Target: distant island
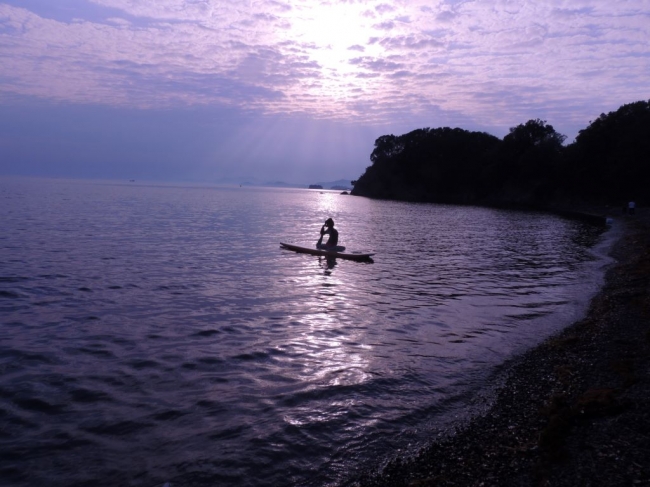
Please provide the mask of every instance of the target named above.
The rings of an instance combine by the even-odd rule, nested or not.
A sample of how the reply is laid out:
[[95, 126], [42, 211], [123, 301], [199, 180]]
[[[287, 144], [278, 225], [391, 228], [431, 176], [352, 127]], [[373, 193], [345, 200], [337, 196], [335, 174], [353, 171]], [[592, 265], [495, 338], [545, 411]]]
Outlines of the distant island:
[[327, 182], [321, 182], [308, 185], [308, 189], [323, 189], [345, 191], [350, 191], [353, 185], [353, 181], [349, 180], [340, 179], [335, 181]]
[[[353, 185], [351, 180], [343, 179], [339, 179], [334, 181], [324, 182], [319, 182], [307, 185], [298, 183], [289, 183], [282, 181], [257, 182], [252, 179], [248, 180], [239, 180], [236, 184], [241, 187], [247, 186], [248, 187], [254, 186], [261, 187], [288, 188], [299, 188], [335, 190], [350, 191]], [[223, 181], [226, 183], [232, 184], [232, 181]]]
[[616, 111], [601, 115], [579, 134], [571, 145], [563, 146], [565, 137], [543, 120], [535, 119], [515, 127], [502, 139], [483, 132], [472, 132], [457, 128], [421, 128], [400, 136], [385, 135], [378, 138], [370, 158], [372, 163], [354, 184], [352, 194], [377, 198], [424, 202], [527, 206], [571, 205], [578, 202], [621, 205], [633, 200], [642, 205], [650, 203], [650, 101], [640, 101], [622, 106]]

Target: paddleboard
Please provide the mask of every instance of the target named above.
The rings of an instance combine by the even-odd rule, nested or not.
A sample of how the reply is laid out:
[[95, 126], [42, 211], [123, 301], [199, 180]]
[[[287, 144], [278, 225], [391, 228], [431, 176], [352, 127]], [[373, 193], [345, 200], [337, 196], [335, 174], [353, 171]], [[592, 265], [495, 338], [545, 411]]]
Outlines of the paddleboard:
[[358, 261], [372, 261], [371, 256], [375, 255], [374, 253], [352, 252], [340, 252], [328, 250], [298, 246], [281, 242], [280, 247], [284, 249], [293, 251], [295, 252], [328, 257], [332, 257]]

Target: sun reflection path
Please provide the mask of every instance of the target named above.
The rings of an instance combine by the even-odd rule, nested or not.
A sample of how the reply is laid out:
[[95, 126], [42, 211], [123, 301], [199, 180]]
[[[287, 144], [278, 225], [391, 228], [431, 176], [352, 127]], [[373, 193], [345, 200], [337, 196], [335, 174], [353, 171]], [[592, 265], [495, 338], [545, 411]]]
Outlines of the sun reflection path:
[[336, 218], [339, 214], [340, 204], [341, 200], [338, 192], [324, 191], [319, 195], [320, 197], [316, 206], [316, 210], [319, 214], [324, 216], [323, 221], [328, 218], [333, 218], [336, 223]]
[[373, 376], [369, 371], [368, 353], [371, 347], [364, 343], [363, 329], [353, 326], [347, 317], [351, 315], [351, 304], [344, 294], [337, 292], [338, 288], [345, 285], [344, 281], [336, 276], [336, 272], [323, 273], [315, 271], [314, 264], [323, 265], [314, 259], [304, 259], [305, 266], [299, 280], [296, 284], [312, 291], [310, 298], [304, 304], [304, 312], [299, 318], [302, 325], [295, 335], [292, 345], [294, 357], [299, 357], [300, 362], [297, 377], [305, 386], [304, 392], [307, 403], [287, 411], [284, 417], [287, 422], [293, 425], [303, 425], [316, 422], [329, 422], [335, 420], [345, 410], [355, 405], [359, 400], [347, 396], [341, 397], [338, 391], [347, 386], [357, 386], [370, 380]]

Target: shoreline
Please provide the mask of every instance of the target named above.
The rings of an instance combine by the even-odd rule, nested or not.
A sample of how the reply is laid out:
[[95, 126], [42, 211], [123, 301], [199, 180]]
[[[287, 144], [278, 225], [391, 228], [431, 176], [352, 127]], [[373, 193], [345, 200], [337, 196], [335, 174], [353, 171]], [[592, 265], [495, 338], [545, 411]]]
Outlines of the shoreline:
[[357, 487], [404, 486], [615, 486], [650, 485], [650, 214], [625, 217], [623, 233], [608, 254], [617, 260], [606, 273], [602, 288], [592, 299], [584, 317], [536, 347], [504, 363], [505, 379], [496, 389], [494, 401], [485, 412], [474, 417], [451, 434], [432, 440], [429, 445], [408, 459], [396, 457], [379, 472], [362, 472], [345, 484]]

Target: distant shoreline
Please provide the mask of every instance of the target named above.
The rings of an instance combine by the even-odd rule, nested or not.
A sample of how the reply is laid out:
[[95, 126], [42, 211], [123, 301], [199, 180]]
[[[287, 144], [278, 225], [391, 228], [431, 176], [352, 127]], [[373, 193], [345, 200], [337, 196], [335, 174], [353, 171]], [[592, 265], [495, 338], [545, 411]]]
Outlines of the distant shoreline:
[[506, 363], [507, 377], [504, 384], [497, 388], [495, 401], [486, 412], [472, 419], [456, 431], [433, 441], [413, 459], [395, 458], [380, 472], [365, 472], [345, 485], [364, 486], [468, 486], [491, 485], [507, 486], [646, 485], [650, 480], [650, 351], [650, 214], [624, 217], [624, 233], [609, 252], [618, 262], [607, 271], [604, 287], [592, 300], [586, 316], [537, 347]]

